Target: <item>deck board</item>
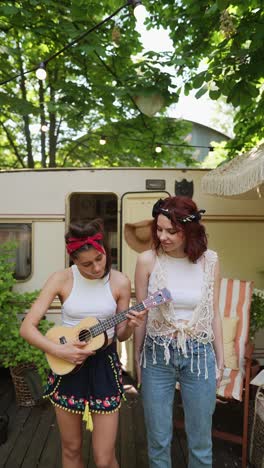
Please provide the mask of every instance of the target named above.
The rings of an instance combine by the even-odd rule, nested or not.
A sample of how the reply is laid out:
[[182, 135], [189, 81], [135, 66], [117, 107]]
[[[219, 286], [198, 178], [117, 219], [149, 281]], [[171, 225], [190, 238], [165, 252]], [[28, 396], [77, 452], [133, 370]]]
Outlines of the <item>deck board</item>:
[[[7, 412], [10, 418], [7, 443], [0, 445], [0, 468], [61, 468], [61, 453], [59, 433], [55, 417], [54, 408], [47, 400], [45, 404], [29, 408], [17, 407], [12, 381], [9, 377], [2, 379], [0, 375], [0, 414]], [[121, 468], [148, 468], [146, 436], [143, 413], [142, 402], [131, 382], [127, 386], [127, 401], [122, 404], [120, 415], [120, 420], [116, 448], [117, 458]], [[213, 468], [233, 468], [241, 466], [241, 452], [240, 447], [218, 440], [214, 440], [213, 449]], [[172, 447], [173, 468], [187, 468], [187, 446], [184, 432], [174, 428]], [[83, 456], [85, 468], [95, 468], [92, 452], [92, 440], [91, 433], [84, 428], [83, 437]], [[175, 399], [174, 419], [179, 416], [179, 407], [175, 408], [177, 403]]]
[[[49, 409], [53, 417], [52, 421], [49, 427], [48, 437], [46, 439], [44, 444], [42, 444], [42, 450], [41, 455], [39, 461], [38, 468], [61, 468], [61, 448], [59, 434], [57, 424], [55, 418], [55, 413], [53, 408], [49, 404]], [[29, 467], [23, 467], [25, 468], [30, 468]], [[21, 467], [16, 467], [19, 468]]]
[[[55, 420], [55, 415], [53, 411], [50, 411], [49, 405], [45, 404], [45, 407], [40, 409], [34, 413], [32, 411], [32, 416], [29, 427], [25, 427], [25, 431], [29, 430], [27, 429], [33, 430], [30, 444], [27, 448], [23, 463], [20, 468], [34, 467], [37, 466], [42, 455], [43, 449], [46, 445], [50, 430], [51, 427]], [[33, 420], [38, 420], [38, 424], [33, 424]], [[31, 446], [33, 446], [35, 450], [31, 450]], [[27, 439], [29, 435], [27, 432]]]
[[[15, 448], [10, 454], [7, 462], [5, 466], [7, 468], [13, 468], [19, 465], [23, 468], [30, 466], [24, 463], [26, 456], [29, 452], [35, 459], [34, 455], [39, 447], [34, 447], [34, 452], [31, 448], [33, 444], [32, 438], [37, 432], [39, 427], [39, 423], [41, 416], [41, 408], [36, 407], [31, 410], [29, 409], [24, 410], [22, 416], [21, 425], [16, 423], [18, 431], [16, 439]], [[18, 419], [21, 413], [18, 411], [17, 415]], [[35, 462], [38, 463], [38, 457]]]
[[133, 415], [135, 423], [135, 431], [136, 453], [136, 467], [147, 468], [148, 466], [146, 451], [147, 443], [145, 427], [144, 422], [143, 410], [140, 398], [134, 406], [133, 411]]
[[[16, 466], [20, 467], [23, 461], [23, 454], [20, 454], [17, 449], [17, 445], [21, 437], [23, 437], [23, 429], [26, 422], [29, 417], [32, 410], [31, 408], [20, 408], [18, 409], [14, 403], [10, 408], [9, 415], [9, 426], [8, 437], [7, 442], [0, 447], [0, 462], [3, 467], [8, 468], [13, 468]], [[13, 465], [10, 465], [10, 459], [13, 460]], [[15, 458], [18, 462], [14, 461]]]

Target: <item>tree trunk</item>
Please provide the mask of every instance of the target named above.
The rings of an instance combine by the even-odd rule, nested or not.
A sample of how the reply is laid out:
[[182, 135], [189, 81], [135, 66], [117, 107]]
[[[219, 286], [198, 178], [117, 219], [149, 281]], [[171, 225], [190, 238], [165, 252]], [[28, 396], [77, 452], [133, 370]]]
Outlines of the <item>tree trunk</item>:
[[39, 80], [39, 97], [40, 107], [41, 113], [40, 111], [41, 123], [40, 137], [41, 143], [41, 165], [44, 169], [46, 166], [46, 135], [45, 131], [42, 130], [43, 125], [46, 125], [45, 113], [44, 102], [44, 91], [43, 84], [42, 80]]
[[[30, 130], [30, 122], [29, 115], [24, 115], [23, 118], [25, 130], [26, 143], [27, 153], [27, 164], [29, 168], [34, 168], [34, 162], [32, 148], [32, 144]], [[27, 95], [25, 79], [23, 64], [22, 54], [19, 41], [17, 41], [17, 47], [19, 51], [19, 64], [21, 76], [20, 87], [23, 99], [27, 101]]]
[[[57, 145], [56, 124], [56, 116], [55, 112], [50, 112], [49, 115], [49, 167], [56, 167], [56, 156]], [[55, 92], [51, 84], [50, 86], [50, 103], [55, 102]], [[56, 70], [55, 73], [56, 75]]]

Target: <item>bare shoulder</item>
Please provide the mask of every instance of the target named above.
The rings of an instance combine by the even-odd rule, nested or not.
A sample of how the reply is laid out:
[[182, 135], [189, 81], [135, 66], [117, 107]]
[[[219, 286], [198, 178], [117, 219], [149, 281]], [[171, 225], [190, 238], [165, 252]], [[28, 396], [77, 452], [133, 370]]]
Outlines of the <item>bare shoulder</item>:
[[59, 292], [64, 285], [71, 281], [72, 281], [72, 275], [71, 270], [70, 268], [66, 268], [66, 269], [52, 273], [47, 280], [45, 284], [43, 289], [47, 289], [47, 288], [55, 290]]
[[110, 279], [111, 283], [115, 286], [124, 287], [129, 287], [130, 285], [130, 280], [127, 275], [126, 275], [123, 273], [113, 269], [111, 269], [110, 275]]
[[137, 262], [139, 265], [143, 265], [148, 267], [152, 267], [154, 265], [156, 257], [156, 254], [154, 250], [148, 250], [143, 252], [138, 255]]
[[121, 297], [130, 297], [131, 291], [131, 283], [129, 278], [124, 274], [116, 270], [112, 269], [110, 272], [110, 284], [113, 296], [117, 302]]

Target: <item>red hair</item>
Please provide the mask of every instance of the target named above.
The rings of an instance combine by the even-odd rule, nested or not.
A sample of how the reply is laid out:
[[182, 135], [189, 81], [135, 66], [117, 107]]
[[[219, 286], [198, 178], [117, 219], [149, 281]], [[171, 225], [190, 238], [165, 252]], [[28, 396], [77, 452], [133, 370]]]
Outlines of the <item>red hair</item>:
[[[179, 196], [174, 196], [162, 200], [162, 209], [168, 210], [169, 215], [168, 217], [177, 231], [183, 231], [185, 238], [185, 248], [184, 250], [190, 260], [195, 263], [207, 249], [207, 237], [204, 226], [197, 220], [183, 223], [179, 220], [193, 214], [197, 213], [198, 209], [197, 206], [193, 200], [187, 197]], [[157, 235], [157, 222], [158, 216], [163, 213], [161, 212], [155, 216], [152, 225], [152, 232], [153, 246], [157, 254], [159, 253], [160, 245], [160, 241]]]

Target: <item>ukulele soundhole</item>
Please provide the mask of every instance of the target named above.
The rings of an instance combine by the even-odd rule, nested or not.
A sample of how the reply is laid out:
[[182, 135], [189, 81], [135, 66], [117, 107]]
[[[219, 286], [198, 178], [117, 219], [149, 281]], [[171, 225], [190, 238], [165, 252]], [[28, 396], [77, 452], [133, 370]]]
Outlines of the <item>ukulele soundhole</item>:
[[84, 341], [88, 343], [92, 338], [92, 335], [90, 331], [86, 329], [79, 331], [79, 341]]

